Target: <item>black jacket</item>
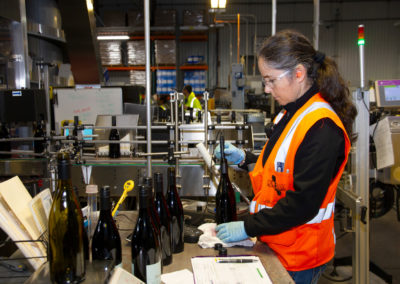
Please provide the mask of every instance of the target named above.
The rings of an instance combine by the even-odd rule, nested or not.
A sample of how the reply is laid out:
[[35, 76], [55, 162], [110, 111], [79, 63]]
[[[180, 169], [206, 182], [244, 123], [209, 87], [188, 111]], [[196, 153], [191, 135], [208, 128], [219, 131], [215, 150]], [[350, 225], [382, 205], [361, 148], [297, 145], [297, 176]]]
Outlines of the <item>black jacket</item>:
[[[345, 141], [343, 132], [329, 117], [318, 121], [312, 126], [301, 143], [295, 156], [294, 167], [294, 191], [288, 191], [285, 198], [280, 199], [272, 209], [263, 209], [256, 214], [245, 216], [244, 223], [246, 232], [249, 236], [268, 235], [278, 234], [296, 226], [304, 224], [309, 221], [317, 214], [326, 194], [331, 181], [335, 176], [339, 170], [340, 166], [345, 158]], [[286, 113], [284, 117], [273, 127], [270, 138], [263, 155], [263, 165], [265, 163], [279, 137], [287, 124], [299, 108], [303, 106], [318, 90], [316, 86], [312, 86], [306, 93], [297, 100], [284, 106]], [[246, 151], [246, 160], [242, 168], [247, 168], [248, 164], [256, 162], [258, 157]]]

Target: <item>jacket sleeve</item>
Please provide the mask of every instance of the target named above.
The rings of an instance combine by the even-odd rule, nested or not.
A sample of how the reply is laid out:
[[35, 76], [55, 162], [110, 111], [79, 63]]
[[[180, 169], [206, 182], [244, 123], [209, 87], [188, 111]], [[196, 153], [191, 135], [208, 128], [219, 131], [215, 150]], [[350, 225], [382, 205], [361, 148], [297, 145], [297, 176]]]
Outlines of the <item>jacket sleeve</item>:
[[345, 143], [343, 132], [332, 120], [326, 118], [320, 120], [308, 131], [295, 156], [294, 167], [294, 191], [288, 191], [285, 198], [280, 199], [272, 209], [263, 209], [255, 214], [244, 217], [246, 233], [250, 236], [267, 235], [279, 234], [293, 227], [304, 224], [310, 220], [317, 214], [326, 194], [331, 181], [338, 171], [345, 157]]

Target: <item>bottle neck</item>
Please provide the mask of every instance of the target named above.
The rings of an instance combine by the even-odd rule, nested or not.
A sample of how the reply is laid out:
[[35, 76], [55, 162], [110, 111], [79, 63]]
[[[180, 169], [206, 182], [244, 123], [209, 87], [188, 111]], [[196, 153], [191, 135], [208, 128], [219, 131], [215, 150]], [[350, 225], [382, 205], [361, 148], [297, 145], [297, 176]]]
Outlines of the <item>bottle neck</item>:
[[109, 197], [107, 198], [101, 198], [100, 201], [100, 211], [103, 212], [110, 212], [111, 214], [111, 202]]
[[147, 210], [149, 202], [149, 197], [147, 196], [140, 196], [139, 199], [139, 209], [142, 210], [142, 209]]
[[163, 191], [163, 186], [161, 182], [155, 182], [155, 188], [154, 186], [155, 192], [156, 194], [164, 192]]
[[71, 184], [70, 168], [69, 164], [58, 164], [58, 181], [63, 183], [67, 183]]
[[228, 169], [227, 160], [225, 158], [221, 158], [221, 174], [223, 175], [227, 175], [228, 173]]
[[168, 180], [168, 186], [171, 190], [171, 188], [176, 188], [176, 179], [174, 175], [169, 175]]

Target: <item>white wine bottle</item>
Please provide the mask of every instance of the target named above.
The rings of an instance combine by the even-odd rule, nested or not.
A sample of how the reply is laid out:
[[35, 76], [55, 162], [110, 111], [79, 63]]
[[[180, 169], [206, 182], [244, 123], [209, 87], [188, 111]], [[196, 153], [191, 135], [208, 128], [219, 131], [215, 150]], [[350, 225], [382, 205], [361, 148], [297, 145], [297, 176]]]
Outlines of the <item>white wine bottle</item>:
[[66, 283], [76, 283], [82, 281], [85, 276], [85, 267], [83, 234], [84, 234], [81, 210], [76, 196], [71, 184], [70, 171], [70, 159], [68, 153], [59, 153], [57, 157], [58, 169], [58, 181], [57, 190], [52, 205], [49, 217], [49, 222], [48, 226], [49, 234], [49, 240], [48, 259], [50, 267], [50, 276], [53, 283], [63, 284]]
[[159, 241], [154, 225], [150, 217], [149, 197], [150, 193], [147, 186], [140, 185], [138, 186], [139, 196], [139, 214], [137, 222], [132, 235], [131, 245], [132, 251], [132, 273], [138, 278], [148, 284], [157, 284], [161, 283], [161, 253]]

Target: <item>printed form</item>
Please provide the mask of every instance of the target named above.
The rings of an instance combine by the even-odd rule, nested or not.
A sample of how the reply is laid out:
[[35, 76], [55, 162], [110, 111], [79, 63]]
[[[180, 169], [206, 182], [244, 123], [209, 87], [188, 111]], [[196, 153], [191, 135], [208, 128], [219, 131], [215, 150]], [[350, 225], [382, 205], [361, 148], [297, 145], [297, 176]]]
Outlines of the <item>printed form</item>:
[[246, 256], [224, 257], [203, 257], [199, 256], [191, 259], [194, 277], [196, 284], [259, 284], [272, 283], [260, 260], [257, 256]]

